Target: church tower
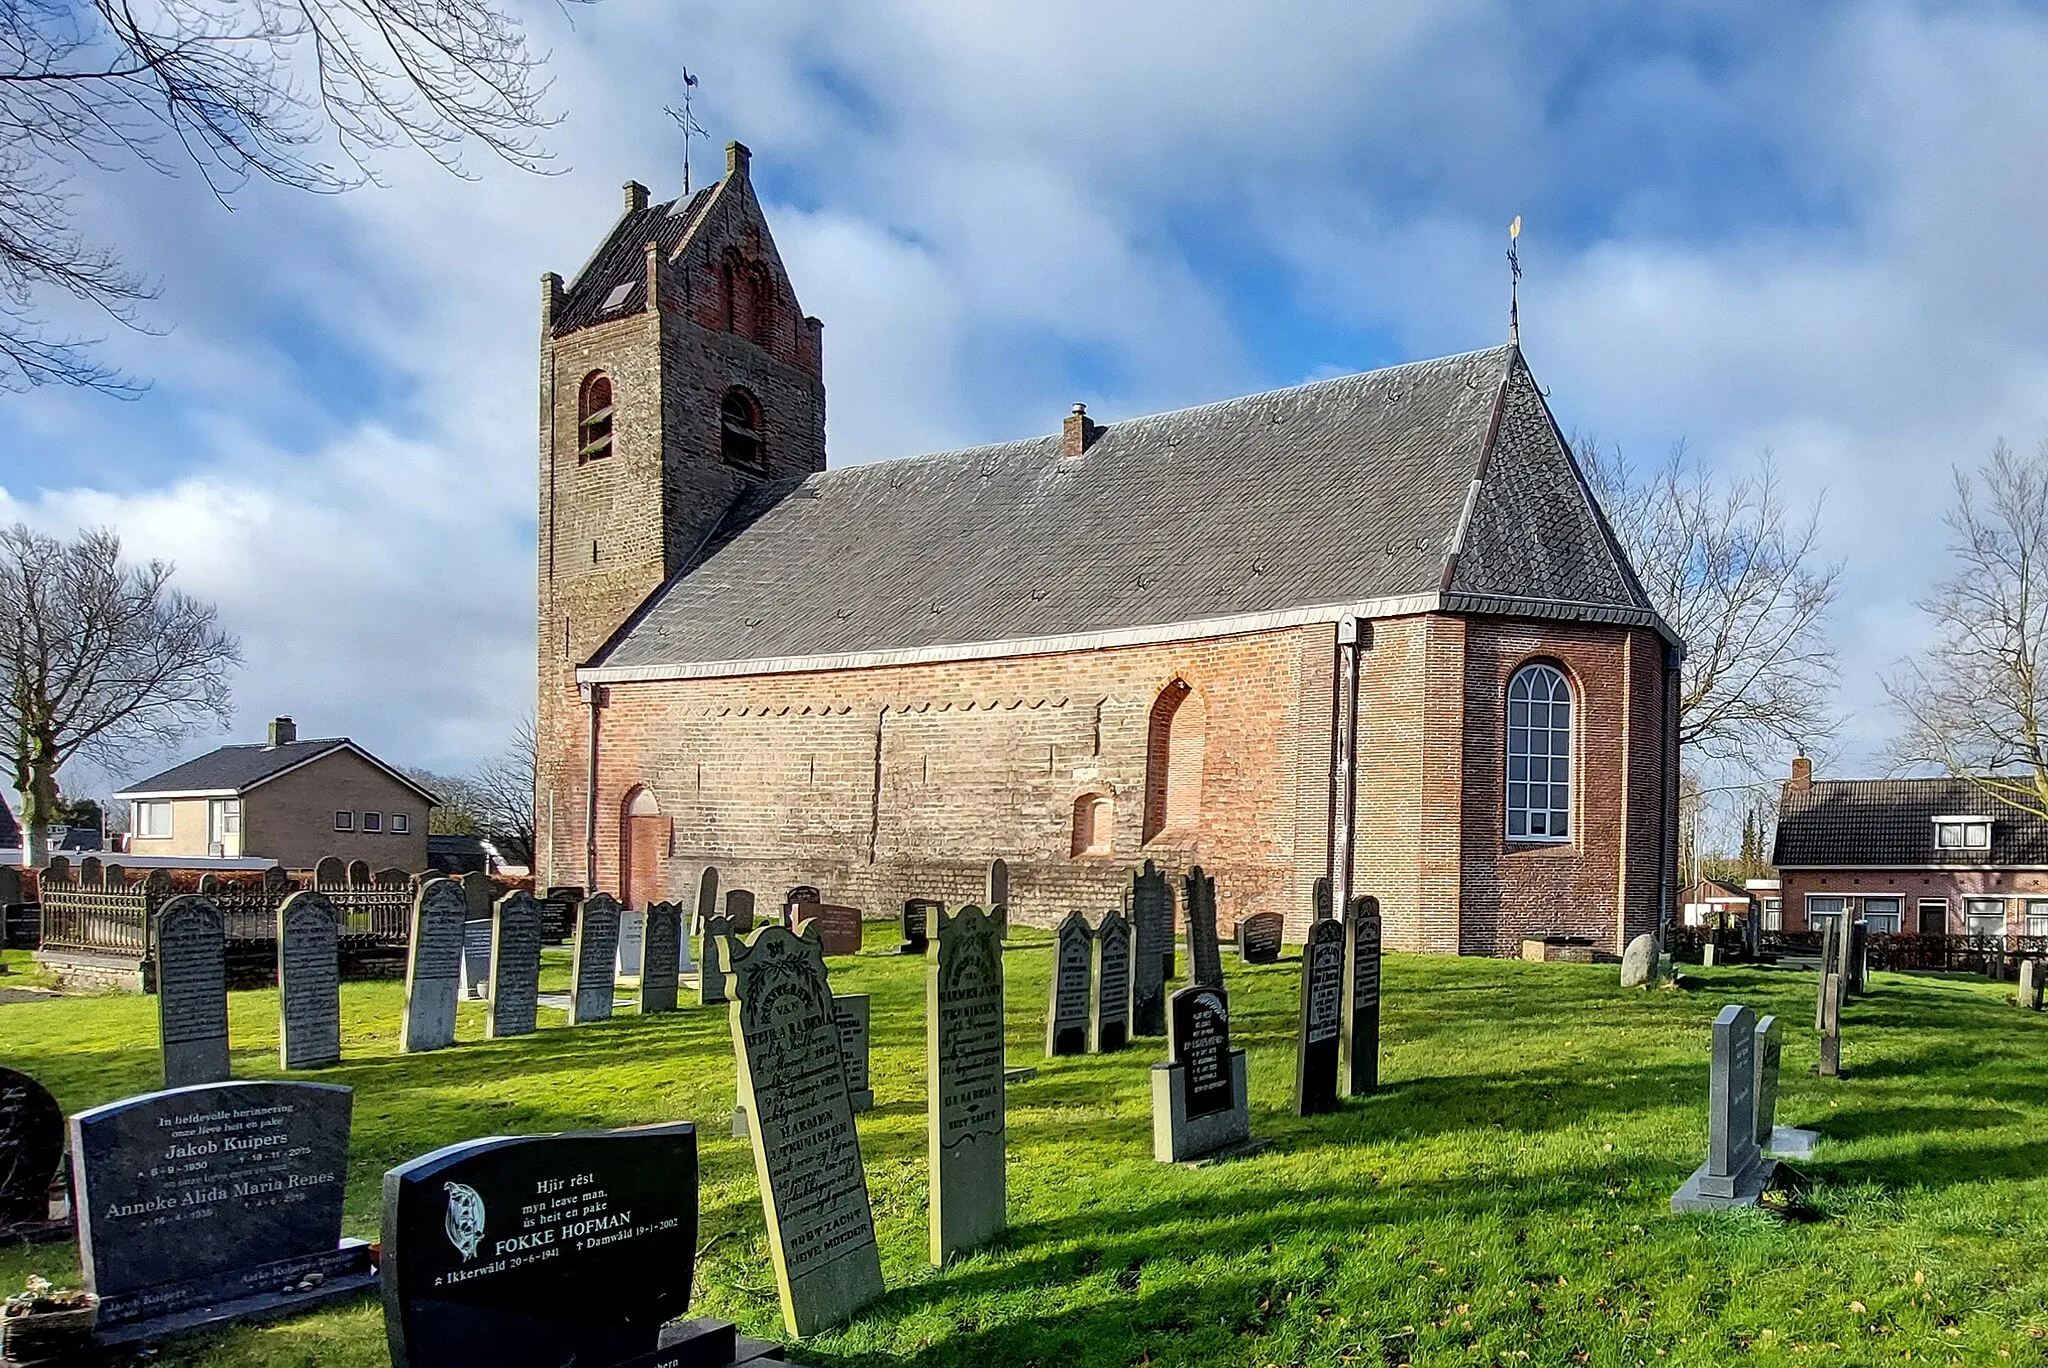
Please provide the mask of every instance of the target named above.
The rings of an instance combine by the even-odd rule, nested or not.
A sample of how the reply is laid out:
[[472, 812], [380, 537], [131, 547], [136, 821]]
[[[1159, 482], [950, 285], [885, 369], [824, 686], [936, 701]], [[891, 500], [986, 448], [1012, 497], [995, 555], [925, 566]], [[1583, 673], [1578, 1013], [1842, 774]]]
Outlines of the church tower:
[[731, 143], [722, 180], [683, 199], [650, 205], [647, 187], [627, 182], [622, 216], [570, 285], [551, 272], [542, 279], [538, 537], [539, 877], [572, 884], [583, 881], [588, 784], [576, 761], [587, 753], [587, 713], [574, 676], [667, 580], [689, 565], [735, 502], [751, 488], [825, 469], [821, 323], [801, 310], [751, 184], [747, 148]]

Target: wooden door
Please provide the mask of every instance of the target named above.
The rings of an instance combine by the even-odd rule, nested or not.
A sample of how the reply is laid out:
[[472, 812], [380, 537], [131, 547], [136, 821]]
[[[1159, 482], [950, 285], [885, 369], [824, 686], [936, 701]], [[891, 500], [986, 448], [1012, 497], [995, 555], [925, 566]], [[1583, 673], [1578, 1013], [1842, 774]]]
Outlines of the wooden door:
[[670, 818], [658, 815], [631, 815], [626, 818], [623, 832], [625, 849], [622, 853], [621, 901], [628, 907], [643, 910], [648, 902], [661, 900], [664, 896], [663, 865], [670, 839]]

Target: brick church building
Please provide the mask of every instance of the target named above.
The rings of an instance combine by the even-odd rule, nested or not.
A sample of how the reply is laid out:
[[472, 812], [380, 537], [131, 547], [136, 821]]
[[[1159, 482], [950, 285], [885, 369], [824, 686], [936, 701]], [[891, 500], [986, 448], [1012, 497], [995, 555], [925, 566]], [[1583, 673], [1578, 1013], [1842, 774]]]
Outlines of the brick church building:
[[1627, 564], [1518, 349], [1511, 345], [1099, 426], [1079, 406], [1048, 436], [827, 471], [821, 321], [803, 314], [750, 182], [747, 150], [733, 144], [720, 182], [670, 204], [629, 183], [622, 217], [573, 282], [543, 278], [539, 527], [539, 876], [645, 899], [686, 895], [706, 861], [774, 907], [798, 883], [884, 916], [911, 895], [976, 900], [991, 857], [1010, 863], [1013, 917], [1037, 925], [1118, 905], [1132, 869], [1148, 858], [1175, 875], [1198, 862], [1217, 875], [1221, 920], [1276, 909], [1298, 934], [1319, 876], [1382, 899], [1390, 947], [1451, 953], [1514, 954], [1523, 936], [1575, 933], [1615, 951], [1670, 910], [1675, 856], [1677, 645]]

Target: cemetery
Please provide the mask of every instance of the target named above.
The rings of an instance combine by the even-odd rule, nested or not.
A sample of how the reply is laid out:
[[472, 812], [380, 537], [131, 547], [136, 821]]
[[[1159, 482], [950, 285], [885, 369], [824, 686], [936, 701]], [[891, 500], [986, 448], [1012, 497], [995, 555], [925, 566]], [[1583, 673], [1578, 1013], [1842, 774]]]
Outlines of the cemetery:
[[969, 1364], [1647, 1362], [2048, 1360], [2048, 1270], [2014, 1253], [2048, 1237], [2048, 1097], [2039, 1072], [2048, 1033], [2032, 961], [2013, 984], [1967, 974], [1872, 971], [1852, 923], [1823, 944], [1820, 966], [1660, 962], [1654, 943], [1622, 964], [1381, 954], [1378, 902], [1360, 894], [1293, 944], [1268, 920], [1219, 936], [1212, 879], [1134, 870], [1128, 909], [1080, 909], [1051, 932], [931, 899], [865, 922], [818, 896], [768, 903], [707, 877], [697, 899], [630, 910], [594, 894], [564, 927], [541, 898], [448, 878], [424, 881], [411, 909], [406, 980], [340, 975], [336, 904], [316, 887], [289, 895], [275, 913], [279, 987], [231, 988], [221, 910], [196, 893], [163, 902], [157, 993], [62, 994], [25, 951], [7, 951], [0, 1026], [0, 1287], [88, 1288], [106, 1350], [161, 1343], [163, 1361], [196, 1365], [719, 1365], [754, 1362]]

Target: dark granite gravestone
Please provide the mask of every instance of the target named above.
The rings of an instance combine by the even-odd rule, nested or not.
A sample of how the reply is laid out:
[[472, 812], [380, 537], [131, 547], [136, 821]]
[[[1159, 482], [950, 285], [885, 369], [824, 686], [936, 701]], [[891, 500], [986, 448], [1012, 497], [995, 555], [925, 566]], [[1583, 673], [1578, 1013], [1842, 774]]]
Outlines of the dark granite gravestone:
[[1241, 918], [1236, 925], [1236, 942], [1240, 961], [1247, 964], [1274, 964], [1280, 957], [1284, 932], [1284, 918], [1278, 912], [1259, 912]]
[[[489, 920], [496, 895], [495, 885], [487, 874], [472, 870], [460, 876], [459, 880], [464, 892], [467, 918], [472, 921]], [[371, 882], [367, 876], [363, 882]]]
[[490, 980], [490, 957], [493, 934], [493, 925], [488, 913], [482, 918], [471, 916], [465, 918], [461, 968], [462, 997], [480, 1001], [488, 995]]
[[816, 926], [824, 953], [828, 956], [854, 955], [861, 951], [863, 930], [859, 908], [814, 902], [810, 904], [792, 904], [793, 914]]
[[746, 1114], [785, 1326], [799, 1338], [844, 1324], [883, 1293], [878, 1251], [834, 1008], [818, 944], [772, 924], [731, 945], [735, 1000], [730, 1012], [742, 1111]]
[[288, 1313], [365, 1290], [374, 1282], [366, 1243], [340, 1238], [352, 1095], [348, 1087], [296, 1082], [241, 1082], [197, 1086], [152, 1093], [80, 1112], [70, 1122], [73, 1186], [86, 1288], [99, 1297], [97, 1337], [107, 1344], [139, 1341], [218, 1321]]
[[1151, 1068], [1154, 1156], [1161, 1162], [1196, 1162], [1250, 1152], [1261, 1146], [1250, 1138], [1245, 1051], [1230, 1046], [1228, 1002], [1224, 990], [1193, 986], [1175, 992], [1170, 1004], [1169, 1058]]
[[1004, 1064], [1004, 974], [1000, 928], [980, 910], [970, 906], [940, 918], [937, 951], [927, 967], [927, 1131], [930, 1171], [930, 1259], [938, 1266], [996, 1236], [1006, 1225], [1006, 1084]]
[[1191, 984], [1222, 989], [1224, 983], [1219, 944], [1215, 898], [1215, 880], [1195, 865], [1183, 880], [1185, 928], [1191, 966]]
[[1851, 995], [1862, 996], [1868, 992], [1869, 958], [1869, 932], [1867, 920], [1857, 919], [1851, 925], [1847, 969], [1848, 973], [1847, 990]]
[[720, 877], [716, 866], [707, 865], [701, 872], [697, 885], [697, 896], [693, 911], [691, 930], [692, 936], [701, 935], [710, 918], [720, 913]]
[[537, 1027], [540, 959], [545, 916], [544, 905], [522, 890], [516, 890], [499, 898], [493, 918], [487, 1038], [498, 1039], [534, 1033]]
[[1096, 952], [1092, 986], [1093, 1007], [1090, 1049], [1096, 1053], [1116, 1052], [1125, 1048], [1130, 1039], [1132, 936], [1129, 922], [1120, 911], [1112, 910], [1103, 917], [1095, 932]]
[[358, 859], [348, 863], [346, 867], [347, 884], [354, 887], [366, 887], [371, 885], [373, 877], [371, 868], [367, 861]]
[[620, 979], [638, 980], [643, 972], [647, 941], [646, 917], [644, 911], [624, 907], [620, 913], [616, 952], [616, 976]]
[[280, 1064], [286, 1070], [312, 1068], [338, 1063], [341, 1055], [338, 913], [325, 893], [307, 889], [289, 896], [278, 910], [277, 946], [280, 1013]]
[[1345, 925], [1342, 1049], [1338, 1083], [1340, 1095], [1354, 1097], [1370, 1095], [1378, 1089], [1379, 1073], [1380, 1002], [1383, 923], [1379, 900], [1369, 894], [1352, 897]]
[[833, 995], [834, 1012], [843, 1056], [850, 1103], [855, 1113], [872, 1109], [874, 1098], [870, 1078], [870, 997], [866, 994]]
[[1090, 991], [1094, 954], [1094, 933], [1083, 914], [1075, 909], [1056, 928], [1053, 971], [1050, 977], [1045, 1054], [1049, 1056], [1085, 1054], [1088, 1050], [1090, 1015]]
[[621, 912], [620, 904], [608, 894], [598, 893], [587, 899], [582, 908], [572, 953], [570, 1025], [575, 1026], [610, 1019], [614, 1006], [616, 953]]
[[1009, 931], [1010, 873], [1007, 861], [999, 857], [990, 862], [986, 873], [983, 906], [987, 914], [996, 922], [1001, 937], [1007, 940]]
[[545, 899], [541, 900], [541, 937], [544, 945], [559, 946], [568, 941], [573, 935], [584, 893], [582, 887], [568, 886], [550, 887]]
[[731, 925], [729, 919], [721, 914], [710, 917], [705, 924], [699, 968], [699, 1005], [713, 1005], [728, 1002], [728, 966]]
[[1306, 1116], [1337, 1110], [1340, 1043], [1343, 1020], [1345, 926], [1336, 920], [1315, 920], [1310, 923], [1302, 957], [1299, 1003], [1295, 1100], [1297, 1115]]
[[1334, 912], [1331, 879], [1327, 876], [1318, 876], [1312, 884], [1312, 920], [1325, 920], [1334, 917]]
[[1816, 1028], [1820, 1036], [1817, 1075], [1824, 1077], [1840, 1077], [1840, 1019], [1846, 996], [1847, 969], [1846, 964], [1850, 933], [1845, 915], [1833, 918], [1825, 926], [1822, 934], [1816, 1017]]
[[40, 1235], [50, 1225], [49, 1194], [64, 1152], [65, 1128], [63, 1113], [51, 1094], [29, 1075], [0, 1066], [0, 1237], [22, 1232]]
[[449, 1146], [387, 1172], [384, 1182], [382, 1290], [391, 1362], [399, 1368], [562, 1368], [709, 1368], [753, 1359], [763, 1344], [737, 1343], [730, 1323], [694, 1321], [663, 1330], [687, 1310], [692, 1285], [698, 1221], [698, 1161], [694, 1126], [674, 1123], [615, 1131], [482, 1139]]
[[1764, 1156], [1757, 1141], [1755, 1046], [1756, 1017], [1748, 1007], [1731, 1003], [1717, 1016], [1713, 1028], [1713, 1052], [1708, 1103], [1709, 1157], [1671, 1199], [1673, 1212], [1711, 1210], [1731, 1206], [1755, 1204], [1762, 1191], [1778, 1182], [1782, 1166]]
[[167, 1089], [222, 1081], [230, 1076], [225, 945], [222, 915], [212, 901], [190, 894], [169, 899], [155, 917], [157, 994], [164, 1083]]
[[900, 924], [901, 942], [897, 948], [898, 954], [923, 955], [928, 951], [930, 922], [934, 916], [944, 912], [944, 903], [932, 899], [914, 898], [903, 902]]
[[1186, 1114], [1190, 1121], [1214, 1115], [1230, 1108], [1232, 1098], [1229, 1062], [1230, 1052], [1227, 997], [1219, 990], [1205, 988], [1176, 992], [1171, 1003], [1170, 1052], [1174, 1061], [1187, 1071]]
[[314, 883], [316, 887], [342, 887], [347, 885], [347, 865], [338, 857], [330, 856], [323, 858], [316, 863], [314, 873]]
[[639, 1011], [643, 1015], [676, 1011], [678, 1005], [680, 962], [684, 918], [681, 906], [668, 902], [650, 903], [644, 914], [644, 932]]
[[792, 929], [816, 914], [804, 909], [816, 906], [823, 901], [821, 892], [816, 886], [800, 885], [787, 890], [783, 900], [780, 924]]
[[743, 889], [730, 889], [725, 896], [725, 914], [730, 926], [730, 936], [743, 937], [751, 933], [755, 925], [755, 897], [751, 891]]
[[406, 1000], [401, 1029], [401, 1052], [419, 1052], [453, 1045], [466, 923], [466, 899], [459, 884], [445, 877], [424, 881], [414, 899], [407, 958]]
[[1146, 861], [1141, 872], [1134, 875], [1129, 899], [1132, 912], [1131, 1033], [1136, 1036], [1160, 1037], [1166, 1034], [1165, 984], [1172, 974], [1166, 966], [1172, 939], [1172, 906], [1170, 888], [1151, 860]]
[[81, 859], [78, 869], [78, 882], [81, 887], [98, 887], [104, 883], [102, 862], [96, 855], [86, 855]]

